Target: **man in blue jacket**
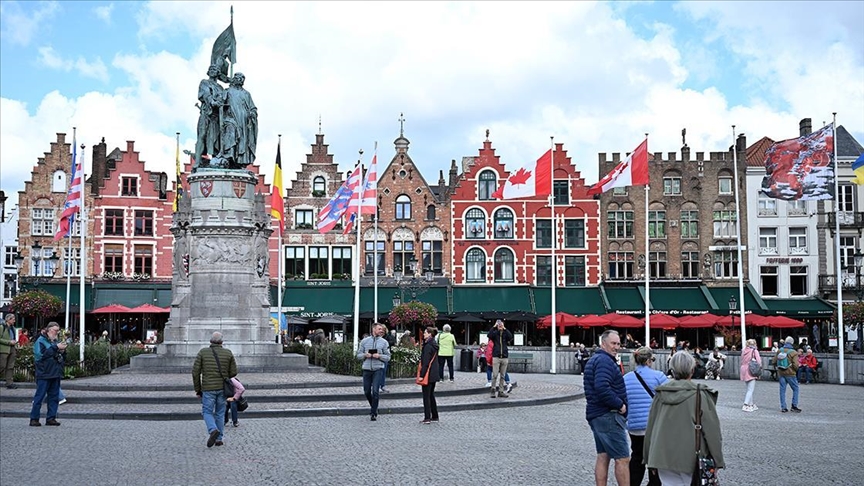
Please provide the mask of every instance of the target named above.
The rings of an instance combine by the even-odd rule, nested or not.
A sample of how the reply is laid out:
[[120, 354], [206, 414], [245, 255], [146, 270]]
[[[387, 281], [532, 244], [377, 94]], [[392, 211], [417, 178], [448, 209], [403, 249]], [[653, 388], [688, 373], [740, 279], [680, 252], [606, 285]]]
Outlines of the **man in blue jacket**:
[[629, 466], [630, 454], [626, 430], [627, 400], [625, 384], [619, 367], [616, 362], [616, 356], [621, 343], [618, 331], [608, 330], [601, 335], [601, 347], [588, 361], [583, 378], [586, 401], [586, 419], [589, 423], [594, 437], [597, 454], [595, 466], [595, 482], [598, 486], [607, 484], [610, 459], [615, 459], [614, 474], [619, 486], [629, 485]]
[[37, 386], [30, 415], [30, 426], [40, 426], [40, 416], [42, 404], [47, 393], [47, 406], [46, 425], [53, 426], [61, 425], [56, 419], [59, 401], [60, 381], [63, 375], [65, 352], [67, 344], [57, 341], [60, 325], [55, 322], [50, 322], [33, 346]]

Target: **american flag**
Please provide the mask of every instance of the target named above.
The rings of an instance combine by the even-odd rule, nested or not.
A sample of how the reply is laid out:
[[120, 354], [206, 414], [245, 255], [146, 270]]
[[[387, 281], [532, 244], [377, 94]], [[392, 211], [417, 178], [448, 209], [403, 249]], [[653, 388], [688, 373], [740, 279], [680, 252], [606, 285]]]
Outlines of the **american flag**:
[[76, 143], [73, 138], [72, 173], [71, 182], [67, 196], [58, 226], [58, 230], [54, 236], [54, 240], [58, 240], [70, 234], [72, 225], [74, 221], [75, 214], [79, 212], [82, 205], [83, 193], [84, 188], [83, 183], [83, 173], [81, 161], [77, 158], [77, 150]]
[[318, 231], [323, 234], [333, 229], [338, 224], [340, 219], [345, 212], [354, 193], [354, 189], [360, 185], [360, 168], [359, 164], [351, 175], [337, 191], [325, 207], [319, 213], [317, 227]]

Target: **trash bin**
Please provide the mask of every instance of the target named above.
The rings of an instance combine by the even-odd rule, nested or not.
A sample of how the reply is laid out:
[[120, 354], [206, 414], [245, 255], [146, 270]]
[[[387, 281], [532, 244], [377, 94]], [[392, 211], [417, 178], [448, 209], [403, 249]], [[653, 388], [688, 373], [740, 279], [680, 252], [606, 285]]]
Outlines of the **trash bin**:
[[474, 367], [473, 352], [471, 349], [462, 349], [460, 357], [460, 371], [467, 372], [474, 371]]

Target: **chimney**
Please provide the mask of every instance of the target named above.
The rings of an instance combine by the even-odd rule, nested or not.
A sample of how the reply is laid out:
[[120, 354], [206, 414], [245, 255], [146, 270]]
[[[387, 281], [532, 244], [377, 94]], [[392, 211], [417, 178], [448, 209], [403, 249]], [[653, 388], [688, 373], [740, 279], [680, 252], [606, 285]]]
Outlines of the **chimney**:
[[93, 146], [92, 171], [90, 179], [91, 189], [91, 193], [94, 197], [100, 195], [100, 187], [107, 174], [107, 145], [103, 136], [100, 143]]
[[812, 122], [811, 118], [803, 118], [799, 123], [799, 135], [803, 137], [808, 135], [812, 133]]
[[746, 152], [747, 147], [746, 140], [746, 134], [742, 133], [738, 135], [737, 140], [736, 149], [739, 154]]

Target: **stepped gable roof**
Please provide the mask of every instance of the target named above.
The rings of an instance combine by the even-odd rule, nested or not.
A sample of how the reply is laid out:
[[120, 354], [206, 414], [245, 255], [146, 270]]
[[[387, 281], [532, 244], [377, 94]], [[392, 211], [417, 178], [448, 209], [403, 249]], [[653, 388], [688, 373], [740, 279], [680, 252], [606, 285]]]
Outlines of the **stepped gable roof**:
[[837, 153], [838, 157], [849, 157], [856, 158], [864, 152], [864, 147], [846, 130], [844, 126], [841, 125], [836, 128], [836, 135]]

